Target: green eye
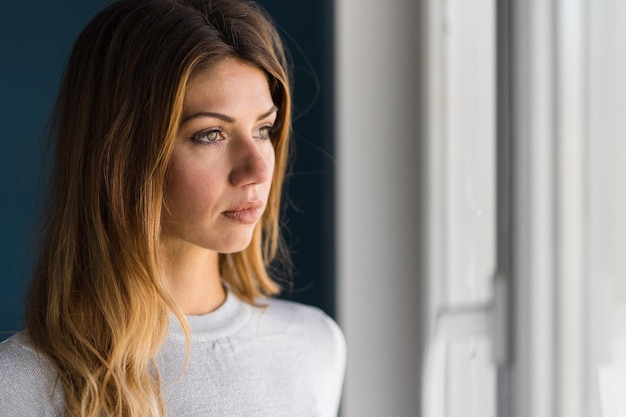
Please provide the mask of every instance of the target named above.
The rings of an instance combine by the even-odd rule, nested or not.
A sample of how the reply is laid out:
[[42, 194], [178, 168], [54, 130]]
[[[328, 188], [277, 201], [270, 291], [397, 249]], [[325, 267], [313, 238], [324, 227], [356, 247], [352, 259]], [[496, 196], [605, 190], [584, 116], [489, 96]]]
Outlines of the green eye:
[[211, 130], [209, 131], [204, 133], [200, 136], [203, 138], [207, 141], [210, 142], [215, 142], [219, 137], [219, 132], [216, 130]]
[[269, 138], [270, 134], [270, 127], [266, 126], [259, 129], [259, 136], [264, 139], [265, 139]]
[[223, 139], [223, 133], [221, 129], [216, 128], [212, 128], [199, 133], [192, 137], [193, 141], [203, 144], [213, 144], [218, 142]]

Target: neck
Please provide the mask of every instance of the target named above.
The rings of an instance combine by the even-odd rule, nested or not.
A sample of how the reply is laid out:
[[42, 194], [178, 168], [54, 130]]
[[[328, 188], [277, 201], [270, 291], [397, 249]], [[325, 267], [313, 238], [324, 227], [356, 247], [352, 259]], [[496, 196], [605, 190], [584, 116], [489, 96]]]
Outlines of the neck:
[[166, 281], [170, 294], [183, 313], [187, 315], [199, 315], [208, 313], [215, 310], [225, 301], [226, 293], [221, 281], [219, 270], [219, 253], [185, 243], [177, 246], [169, 245], [161, 247], [162, 255], [166, 261], [165, 266]]

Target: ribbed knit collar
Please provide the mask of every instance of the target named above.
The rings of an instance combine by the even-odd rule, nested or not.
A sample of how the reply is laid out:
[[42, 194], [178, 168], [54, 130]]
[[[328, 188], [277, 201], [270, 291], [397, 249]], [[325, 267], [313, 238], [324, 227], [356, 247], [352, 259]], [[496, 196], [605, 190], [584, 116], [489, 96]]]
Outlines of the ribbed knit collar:
[[[243, 327], [250, 317], [252, 313], [252, 306], [244, 302], [231, 292], [227, 290], [225, 302], [215, 310], [207, 314], [201, 315], [190, 315], [186, 316], [190, 326], [192, 341], [202, 341], [213, 340], [230, 336], [235, 333]], [[170, 313], [170, 322], [169, 337], [173, 339], [184, 340], [184, 335], [182, 331], [182, 327], [174, 315]]]

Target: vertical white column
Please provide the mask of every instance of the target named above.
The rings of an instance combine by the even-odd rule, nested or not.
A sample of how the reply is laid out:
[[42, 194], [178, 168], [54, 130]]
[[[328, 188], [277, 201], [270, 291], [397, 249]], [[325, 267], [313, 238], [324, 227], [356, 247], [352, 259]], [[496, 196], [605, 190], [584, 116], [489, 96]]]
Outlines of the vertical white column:
[[588, 213], [585, 200], [587, 191], [587, 134], [588, 130], [587, 39], [587, 19], [586, 0], [559, 0], [556, 42], [558, 64], [556, 69], [557, 107], [556, 119], [557, 127], [557, 182], [558, 186], [557, 201], [557, 266], [557, 326], [558, 330], [557, 397], [558, 417], [587, 417], [585, 404], [592, 385], [583, 382], [588, 378], [584, 371], [585, 348], [588, 335], [585, 318], [587, 312], [584, 294], [588, 255], [586, 222]]
[[555, 176], [556, 172], [555, 149], [556, 120], [555, 115], [555, 0], [528, 0], [513, 2], [514, 47], [513, 60], [513, 100], [514, 216], [514, 255], [513, 268], [515, 313], [514, 318], [515, 345], [513, 353], [513, 413], [515, 417], [552, 417], [556, 415], [555, 365], [556, 360], [555, 349], [556, 339], [555, 314], [556, 296], [555, 291], [556, 273]]
[[424, 276], [428, 293], [425, 341], [427, 347], [423, 391], [423, 417], [495, 417], [496, 403], [495, 366], [492, 319], [494, 298], [493, 280], [496, 269], [496, 11], [494, 0], [480, 0], [469, 2], [461, 0], [428, 0], [423, 10], [424, 50], [423, 128], [426, 154], [424, 201], [426, 223], [424, 229]]
[[419, 181], [421, 168], [419, 110], [419, 65], [418, 2], [411, 0], [338, 0], [336, 4], [337, 160], [337, 208], [338, 318], [348, 340], [348, 365], [343, 407], [343, 417], [419, 416], [420, 319], [422, 312], [420, 294], [419, 235], [420, 208]]

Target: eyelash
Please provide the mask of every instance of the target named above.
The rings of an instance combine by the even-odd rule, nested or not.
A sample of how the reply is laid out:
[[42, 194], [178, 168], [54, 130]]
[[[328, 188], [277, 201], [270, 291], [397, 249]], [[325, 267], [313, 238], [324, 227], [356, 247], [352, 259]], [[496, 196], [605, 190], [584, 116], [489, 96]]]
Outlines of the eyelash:
[[[207, 145], [215, 146], [219, 145], [225, 139], [224, 132], [222, 128], [211, 128], [200, 132], [191, 137], [191, 140], [200, 144]], [[265, 136], [258, 135], [252, 137], [263, 140], [271, 140], [274, 132], [278, 130], [276, 125], [264, 125], [259, 128], [258, 132], [265, 129], [267, 132]], [[208, 140], [208, 136], [214, 133], [218, 136], [212, 140]]]

